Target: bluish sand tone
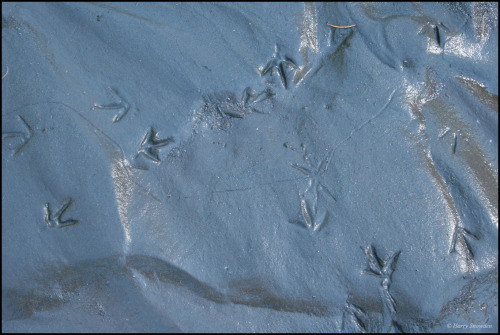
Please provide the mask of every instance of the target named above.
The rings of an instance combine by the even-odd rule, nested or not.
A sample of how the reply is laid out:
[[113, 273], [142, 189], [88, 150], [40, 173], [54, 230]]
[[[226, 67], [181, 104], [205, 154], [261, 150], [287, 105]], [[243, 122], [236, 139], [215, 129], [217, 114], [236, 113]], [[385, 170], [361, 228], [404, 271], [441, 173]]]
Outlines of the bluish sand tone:
[[2, 3], [2, 76], [2, 113], [2, 331], [15, 332], [498, 332], [498, 3], [128, 3]]

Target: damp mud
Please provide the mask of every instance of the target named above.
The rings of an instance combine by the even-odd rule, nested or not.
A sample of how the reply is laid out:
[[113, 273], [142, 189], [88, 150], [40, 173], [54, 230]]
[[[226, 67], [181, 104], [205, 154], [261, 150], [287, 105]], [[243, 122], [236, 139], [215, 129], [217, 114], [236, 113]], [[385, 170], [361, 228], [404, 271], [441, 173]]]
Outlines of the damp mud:
[[41, 3], [2, 2], [2, 332], [498, 332], [498, 3]]

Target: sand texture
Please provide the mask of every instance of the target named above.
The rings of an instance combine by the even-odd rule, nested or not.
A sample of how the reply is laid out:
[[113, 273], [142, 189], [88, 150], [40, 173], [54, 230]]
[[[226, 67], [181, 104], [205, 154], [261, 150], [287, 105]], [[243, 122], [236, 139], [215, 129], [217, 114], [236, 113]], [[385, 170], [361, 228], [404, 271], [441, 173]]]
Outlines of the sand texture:
[[2, 332], [498, 332], [498, 3], [8, 3], [2, 5]]

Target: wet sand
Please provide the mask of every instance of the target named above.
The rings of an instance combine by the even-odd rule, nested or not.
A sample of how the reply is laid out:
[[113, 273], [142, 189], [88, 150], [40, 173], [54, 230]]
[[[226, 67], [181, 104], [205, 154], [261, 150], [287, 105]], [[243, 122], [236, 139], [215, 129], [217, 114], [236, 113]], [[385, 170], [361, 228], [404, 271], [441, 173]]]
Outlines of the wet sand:
[[137, 3], [2, 3], [2, 331], [13, 332], [344, 332], [463, 332], [498, 332], [498, 5], [494, 3], [371, 3]]

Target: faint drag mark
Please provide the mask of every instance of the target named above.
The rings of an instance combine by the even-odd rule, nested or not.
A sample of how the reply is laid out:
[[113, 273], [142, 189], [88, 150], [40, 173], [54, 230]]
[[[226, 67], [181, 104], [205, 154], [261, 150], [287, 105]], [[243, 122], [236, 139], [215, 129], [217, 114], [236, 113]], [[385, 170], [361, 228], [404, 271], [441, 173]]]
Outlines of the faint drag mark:
[[9, 71], [9, 69], [7, 65], [6, 73], [2, 76], [2, 80], [6, 77]]
[[159, 164], [160, 162], [158, 149], [171, 143], [171, 142], [175, 142], [173, 137], [169, 137], [165, 139], [159, 139], [155, 131], [152, 126], [147, 132], [141, 142], [140, 147], [136, 156], [136, 158], [141, 154], [148, 159], [154, 162]]
[[285, 57], [281, 57], [277, 43], [275, 46], [275, 51], [270, 59], [264, 67], [260, 67], [259, 70], [261, 77], [269, 73], [273, 74], [274, 70], [280, 78], [283, 87], [286, 89], [288, 88], [288, 74], [285, 67], [292, 69], [292, 71], [297, 71], [298, 67], [292, 59], [286, 56]]
[[44, 219], [46, 223], [48, 228], [63, 228], [69, 226], [74, 225], [79, 223], [79, 221], [73, 219], [69, 219], [64, 221], [62, 220], [62, 216], [73, 202], [73, 198], [69, 198], [69, 199], [65, 201], [58, 211], [53, 216], [50, 208], [50, 204], [46, 203], [44, 210]]
[[345, 142], [349, 140], [354, 134], [362, 129], [376, 118], [379, 117], [388, 106], [393, 99], [395, 93], [396, 93], [397, 89], [394, 89], [389, 96], [385, 104], [380, 108], [378, 112], [357, 127], [351, 130], [350, 134], [336, 145], [333, 150], [333, 154], [338, 148], [341, 145]]
[[[339, 142], [330, 152], [329, 156], [319, 162], [314, 169], [309, 159], [309, 154], [305, 153], [305, 144], [301, 145], [304, 152], [304, 157], [307, 163], [308, 167], [300, 166], [296, 164], [290, 164], [291, 167], [306, 175], [309, 180], [308, 186], [304, 192], [298, 192], [301, 199], [300, 204], [300, 211], [305, 222], [301, 220], [290, 220], [287, 222], [298, 224], [314, 231], [320, 230], [328, 220], [328, 211], [318, 211], [318, 205], [319, 193], [322, 192], [327, 195], [335, 201], [338, 201], [333, 194], [325, 185], [321, 180], [322, 176], [327, 170], [332, 157], [337, 149], [344, 143], [354, 136], [354, 134], [363, 128], [376, 118], [379, 117], [388, 106], [392, 100], [397, 89], [394, 89], [390, 94], [385, 103], [375, 114], [357, 127], [352, 129], [349, 135]], [[295, 150], [290, 143], [285, 142], [283, 147]]]
[[119, 94], [117, 89], [110, 87], [110, 89], [114, 95], [115, 95], [121, 100], [118, 102], [114, 102], [109, 104], [105, 104], [101, 105], [101, 104], [94, 103], [93, 108], [101, 109], [106, 110], [116, 110], [118, 111], [116, 115], [115, 115], [113, 119], [113, 123], [115, 123], [121, 120], [128, 112], [130, 108], [130, 106]]
[[29, 133], [17, 132], [8, 132], [2, 133], [2, 139], [10, 138], [14, 138], [21, 137], [23, 140], [23, 144], [13, 153], [13, 157], [20, 153], [28, 143], [30, 141], [34, 134], [34, 132], [30, 125], [27, 123], [21, 115], [18, 115], [18, 117], [24, 125], [28, 132]]

